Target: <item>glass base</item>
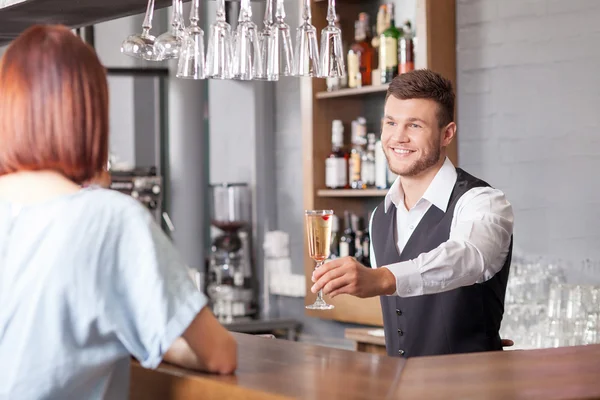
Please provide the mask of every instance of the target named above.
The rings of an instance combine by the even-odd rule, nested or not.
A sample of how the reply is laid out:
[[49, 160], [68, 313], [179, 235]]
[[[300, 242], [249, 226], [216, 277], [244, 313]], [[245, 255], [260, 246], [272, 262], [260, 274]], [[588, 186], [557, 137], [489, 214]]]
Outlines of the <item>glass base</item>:
[[306, 309], [315, 310], [329, 310], [334, 308], [334, 305], [328, 304], [324, 301], [320, 300], [322, 301], [317, 300], [316, 302], [311, 305], [306, 306]]

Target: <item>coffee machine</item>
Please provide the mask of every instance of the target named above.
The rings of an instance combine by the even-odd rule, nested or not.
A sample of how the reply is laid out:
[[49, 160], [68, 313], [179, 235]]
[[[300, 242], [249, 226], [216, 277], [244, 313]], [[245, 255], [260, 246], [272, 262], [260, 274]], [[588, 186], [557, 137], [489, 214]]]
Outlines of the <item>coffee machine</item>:
[[230, 323], [253, 319], [257, 311], [257, 306], [252, 269], [251, 222], [251, 196], [247, 183], [223, 183], [211, 185], [211, 224], [219, 231], [212, 239], [208, 268], [207, 292], [213, 312], [221, 323]]
[[131, 169], [110, 169], [111, 181], [110, 188], [130, 196], [136, 199], [147, 208], [154, 217], [157, 223], [161, 225], [161, 219], [164, 219], [163, 210], [163, 184], [162, 177], [157, 174], [156, 167], [140, 167]]

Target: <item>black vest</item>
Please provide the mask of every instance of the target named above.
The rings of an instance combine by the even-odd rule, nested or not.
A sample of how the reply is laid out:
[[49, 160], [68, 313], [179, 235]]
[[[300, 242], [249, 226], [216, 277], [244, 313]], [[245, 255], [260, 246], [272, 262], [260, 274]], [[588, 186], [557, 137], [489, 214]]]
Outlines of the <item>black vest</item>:
[[[409, 357], [487, 351], [502, 349], [499, 331], [504, 309], [504, 301], [512, 253], [512, 237], [508, 255], [503, 267], [496, 275], [484, 283], [458, 288], [447, 292], [403, 298], [398, 296], [381, 296], [387, 355]], [[455, 207], [460, 197], [472, 188], [490, 186], [486, 183], [457, 168], [458, 176], [445, 213], [432, 205], [423, 217], [411, 236], [401, 254], [398, 254], [396, 243], [396, 207], [391, 205], [386, 214], [383, 201], [377, 208], [373, 216], [371, 236], [377, 265], [383, 266], [416, 258], [421, 254], [432, 250], [448, 240]]]

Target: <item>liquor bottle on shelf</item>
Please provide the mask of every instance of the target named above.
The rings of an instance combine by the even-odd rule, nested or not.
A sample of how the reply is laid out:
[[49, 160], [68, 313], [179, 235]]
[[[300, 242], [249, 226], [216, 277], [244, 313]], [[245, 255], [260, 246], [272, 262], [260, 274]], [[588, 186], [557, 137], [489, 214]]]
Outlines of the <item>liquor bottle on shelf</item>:
[[339, 219], [336, 215], [332, 215], [332, 234], [330, 248], [330, 259], [335, 259], [340, 257], [340, 250], [339, 246], [340, 242], [339, 227]]
[[352, 122], [352, 148], [350, 153], [349, 166], [349, 184], [352, 189], [364, 189], [364, 184], [362, 180], [362, 154], [364, 151], [364, 147], [366, 143], [366, 119], [360, 116], [358, 119]]
[[378, 140], [375, 144], [375, 184], [378, 189], [384, 189], [388, 188], [388, 165], [386, 157], [383, 149], [381, 140]]
[[390, 21], [390, 25], [380, 36], [379, 63], [379, 68], [381, 72], [381, 84], [389, 84], [398, 73], [398, 41], [402, 33], [395, 27], [394, 7], [394, 3], [387, 3], [387, 12], [389, 13]]
[[343, 151], [343, 144], [344, 140], [343, 135], [344, 130], [342, 120], [333, 120], [332, 125], [332, 150], [325, 162], [326, 162], [326, 187], [333, 189], [340, 189], [348, 187], [348, 157], [347, 153]]
[[355, 88], [371, 85], [372, 72], [374, 60], [374, 49], [367, 39], [368, 17], [364, 12], [359, 15], [359, 20], [355, 22], [355, 41], [350, 47], [347, 58], [348, 78], [348, 87]]
[[367, 150], [363, 152], [361, 166], [361, 177], [363, 185], [367, 188], [371, 188], [375, 187], [376, 179], [375, 151], [376, 138], [374, 133], [369, 133], [367, 136]]
[[412, 30], [411, 23], [408, 19], [403, 26], [403, 33], [399, 40], [398, 45], [398, 73], [400, 74], [408, 72], [414, 70], [415, 63], [414, 62], [414, 50], [413, 35]]
[[352, 256], [356, 253], [355, 244], [355, 233], [352, 228], [352, 213], [347, 210], [344, 213], [345, 220], [344, 227], [344, 232], [340, 238], [339, 251], [340, 257]]
[[[384, 31], [388, 28], [390, 21], [387, 5], [383, 4], [385, 5], [380, 5], [376, 20], [375, 33], [371, 41], [371, 43], [374, 49], [376, 54], [380, 54], [381, 36]], [[372, 85], [381, 85], [381, 64], [379, 64], [379, 58], [381, 57], [376, 56], [375, 61], [377, 68], [372, 70]]]

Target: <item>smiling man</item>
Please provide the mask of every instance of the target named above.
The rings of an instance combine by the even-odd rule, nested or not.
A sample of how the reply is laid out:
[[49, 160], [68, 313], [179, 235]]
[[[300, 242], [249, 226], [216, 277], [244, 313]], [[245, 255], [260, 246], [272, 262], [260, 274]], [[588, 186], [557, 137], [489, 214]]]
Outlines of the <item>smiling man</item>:
[[349, 256], [328, 262], [314, 272], [312, 292], [323, 288], [324, 294], [333, 297], [343, 293], [365, 298], [381, 295], [387, 353], [405, 357], [501, 350], [502, 344], [499, 331], [504, 309], [504, 300], [511, 259], [513, 222], [512, 208], [502, 192], [453, 165], [446, 155], [448, 146], [455, 137], [457, 128], [454, 118], [455, 95], [450, 81], [429, 70], [419, 70], [397, 76], [387, 91], [381, 140], [391, 170], [399, 176], [380, 205], [373, 212], [371, 220], [371, 268], [367, 268]]

